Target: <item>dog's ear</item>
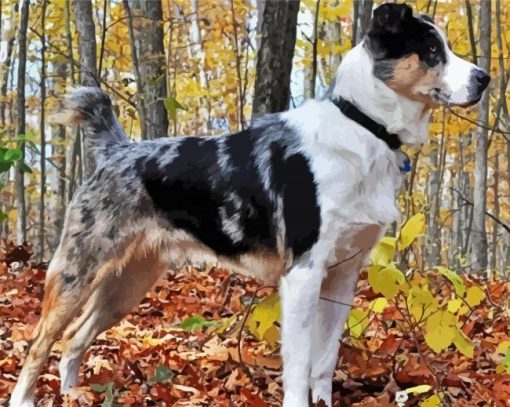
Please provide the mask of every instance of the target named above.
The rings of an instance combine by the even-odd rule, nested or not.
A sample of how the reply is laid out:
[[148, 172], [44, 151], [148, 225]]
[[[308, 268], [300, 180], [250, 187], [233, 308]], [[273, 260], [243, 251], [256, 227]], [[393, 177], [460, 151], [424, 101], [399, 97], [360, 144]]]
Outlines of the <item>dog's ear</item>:
[[406, 4], [383, 4], [374, 10], [371, 28], [378, 30], [396, 33], [399, 32], [404, 23], [410, 21], [413, 17], [412, 9]]

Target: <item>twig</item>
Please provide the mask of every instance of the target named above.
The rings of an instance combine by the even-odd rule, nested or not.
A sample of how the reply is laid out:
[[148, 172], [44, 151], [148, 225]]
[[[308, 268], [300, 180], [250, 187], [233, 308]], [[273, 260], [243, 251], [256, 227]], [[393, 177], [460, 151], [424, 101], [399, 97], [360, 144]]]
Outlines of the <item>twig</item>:
[[501, 129], [495, 127], [493, 128], [486, 126], [479, 122], [475, 120], [473, 120], [454, 111], [449, 105], [446, 105], [446, 107], [450, 113], [457, 117], [467, 121], [479, 127], [492, 132], [495, 133], [501, 134], [508, 142], [510, 142], [510, 138], [507, 137], [510, 136], [510, 132], [501, 130]]
[[339, 262], [328, 267], [328, 270], [332, 269], [344, 263], [353, 259], [354, 258], [364, 250], [361, 249], [353, 255]]
[[[510, 226], [505, 223], [495, 216], [489, 212], [485, 210], [485, 214], [494, 221], [501, 226], [509, 233], [510, 233]], [[466, 198], [465, 198], [461, 192], [456, 189], [452, 187], [451, 186], [451, 190], [457, 193], [462, 200], [467, 204], [471, 206], [474, 206], [474, 204]]]

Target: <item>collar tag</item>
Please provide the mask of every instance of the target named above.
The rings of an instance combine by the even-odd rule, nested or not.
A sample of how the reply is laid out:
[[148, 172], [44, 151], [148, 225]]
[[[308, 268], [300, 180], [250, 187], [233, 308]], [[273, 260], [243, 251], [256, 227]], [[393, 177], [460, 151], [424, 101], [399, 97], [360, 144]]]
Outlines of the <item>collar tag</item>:
[[410, 172], [412, 168], [411, 161], [407, 155], [403, 152], [401, 150], [397, 150], [399, 151], [396, 151], [398, 166], [402, 174], [404, 174]]

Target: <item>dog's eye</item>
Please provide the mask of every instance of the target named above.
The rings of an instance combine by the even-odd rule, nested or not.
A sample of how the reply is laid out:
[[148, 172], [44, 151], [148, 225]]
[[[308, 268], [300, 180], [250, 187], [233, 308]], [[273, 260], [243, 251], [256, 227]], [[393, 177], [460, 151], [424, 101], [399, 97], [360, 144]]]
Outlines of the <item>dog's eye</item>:
[[431, 45], [433, 46], [429, 46], [429, 50], [431, 53], [435, 53], [437, 50], [437, 46], [435, 45]]

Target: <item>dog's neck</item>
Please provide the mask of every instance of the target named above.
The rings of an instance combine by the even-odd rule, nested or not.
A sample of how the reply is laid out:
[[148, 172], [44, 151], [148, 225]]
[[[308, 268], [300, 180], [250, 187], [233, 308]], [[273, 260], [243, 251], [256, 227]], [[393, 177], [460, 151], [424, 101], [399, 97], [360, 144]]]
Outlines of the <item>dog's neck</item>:
[[346, 55], [338, 69], [335, 78], [326, 95], [327, 99], [332, 100], [340, 96], [350, 101], [372, 119], [385, 126], [388, 132], [397, 134], [403, 143], [413, 145], [423, 144], [426, 140], [430, 111], [423, 103], [410, 100], [389, 88], [385, 83], [374, 76], [371, 58], [361, 42]]

